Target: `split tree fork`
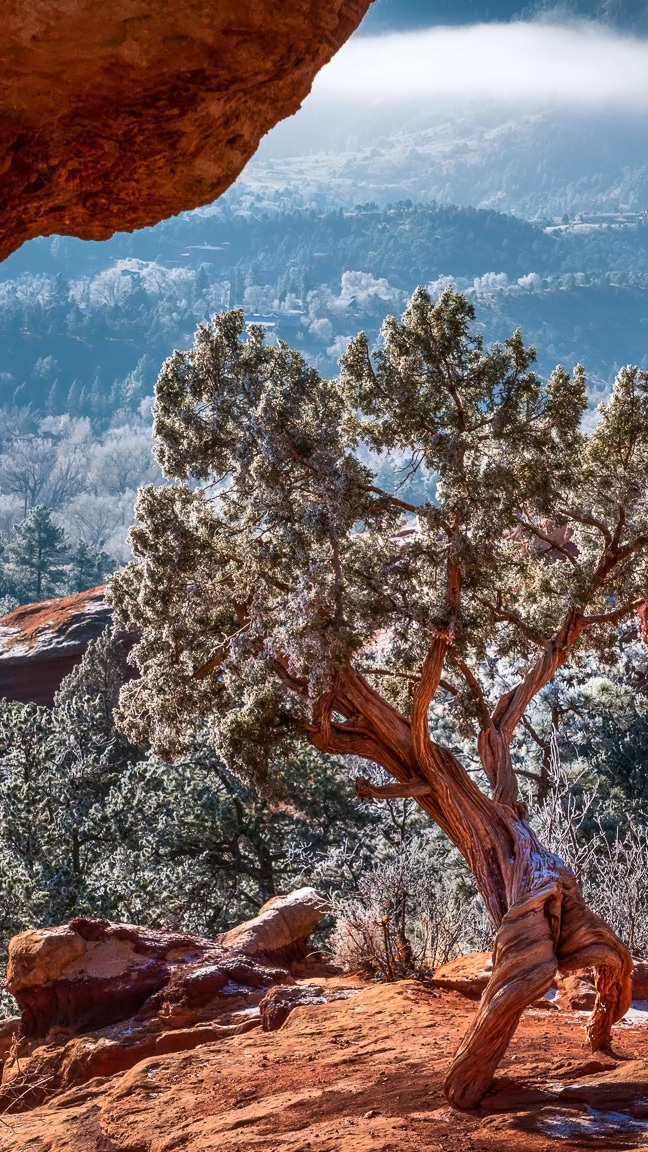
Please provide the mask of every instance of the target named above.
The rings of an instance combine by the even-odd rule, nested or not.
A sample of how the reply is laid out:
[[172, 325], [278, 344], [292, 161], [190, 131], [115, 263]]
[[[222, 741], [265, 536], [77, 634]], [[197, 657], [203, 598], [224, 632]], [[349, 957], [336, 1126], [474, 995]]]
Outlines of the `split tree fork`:
[[[137, 560], [112, 579], [116, 619], [143, 636], [133, 655], [142, 675], [122, 690], [120, 721], [130, 736], [171, 758], [189, 744], [198, 725], [203, 725], [229, 765], [271, 791], [297, 741], [307, 739], [324, 754], [359, 756], [384, 768], [397, 783], [378, 789], [361, 777], [356, 785], [359, 796], [411, 795], [463, 853], [496, 928], [492, 975], [473, 1023], [449, 1070], [445, 1092], [456, 1106], [474, 1107], [486, 1092], [524, 1008], [549, 988], [556, 971], [595, 967], [597, 998], [587, 1034], [594, 1049], [604, 1048], [630, 1001], [631, 957], [620, 939], [584, 905], [575, 876], [536, 838], [518, 794], [519, 726], [536, 729], [526, 712], [566, 661], [593, 652], [610, 659], [619, 623], [642, 603], [648, 575], [648, 376], [624, 368], [593, 432], [580, 430], [587, 402], [584, 374], [557, 369], [545, 385], [530, 369], [534, 356], [518, 335], [488, 351], [470, 329], [475, 314], [466, 298], [448, 289], [436, 304], [419, 288], [401, 320], [383, 324], [383, 349], [372, 358], [363, 334], [350, 343], [337, 381], [325, 382], [285, 345], [267, 346], [261, 327], [246, 328], [241, 312], [223, 313], [197, 331], [194, 347], [167, 360], [158, 381], [155, 410], [158, 459], [175, 485], [141, 491], [131, 543]], [[479, 787], [454, 752], [441, 741], [432, 702], [456, 728], [455, 748], [472, 735], [489, 793]]]
[[[322, 752], [357, 755], [372, 760], [397, 778], [400, 784], [374, 787], [365, 777], [355, 780], [358, 798], [413, 797], [443, 830], [466, 858], [496, 929], [492, 974], [475, 1019], [454, 1059], [444, 1084], [448, 1100], [460, 1107], [476, 1107], [489, 1086], [525, 1008], [549, 989], [559, 968], [563, 972], [594, 966], [596, 974], [596, 1000], [587, 1032], [592, 1051], [610, 1048], [612, 1027], [630, 1007], [632, 960], [626, 945], [584, 904], [576, 878], [563, 862], [540, 843], [528, 823], [526, 805], [520, 801], [510, 753], [511, 738], [529, 702], [567, 659], [572, 641], [587, 624], [586, 617], [565, 622], [565, 630], [547, 642], [547, 650], [516, 689], [502, 697], [492, 712], [483, 704], [479, 741], [480, 761], [493, 791], [490, 799], [475, 784], [454, 754], [430, 738], [427, 711], [439, 685], [451, 638], [447, 632], [434, 636], [414, 690], [411, 717], [406, 719], [372, 689], [365, 678], [349, 666], [341, 671], [335, 688], [318, 701], [310, 737]], [[475, 692], [480, 690], [468, 668], [462, 668]], [[345, 719], [342, 724], [331, 721], [334, 713]]]

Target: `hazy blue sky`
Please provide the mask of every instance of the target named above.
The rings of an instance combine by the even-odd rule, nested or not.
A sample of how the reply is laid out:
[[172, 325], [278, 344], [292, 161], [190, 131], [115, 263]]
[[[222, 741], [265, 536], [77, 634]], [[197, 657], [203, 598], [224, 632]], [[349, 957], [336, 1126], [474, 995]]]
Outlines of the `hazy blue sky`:
[[389, 30], [405, 30], [441, 24], [463, 24], [509, 20], [513, 18], [528, 17], [540, 12], [562, 16], [569, 14], [592, 19], [601, 19], [635, 32], [648, 32], [648, 5], [645, 0], [375, 0], [361, 27], [362, 34], [373, 34]]
[[476, 22], [487, 20], [506, 20], [521, 11], [524, 5], [514, 0], [376, 0], [363, 23], [363, 31], [374, 33], [386, 30], [402, 30], [439, 24], [456, 24]]

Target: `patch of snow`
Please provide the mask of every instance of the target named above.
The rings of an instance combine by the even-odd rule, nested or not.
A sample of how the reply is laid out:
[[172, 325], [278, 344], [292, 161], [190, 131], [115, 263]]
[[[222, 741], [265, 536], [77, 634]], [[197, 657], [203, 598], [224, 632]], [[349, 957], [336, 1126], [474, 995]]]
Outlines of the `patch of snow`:
[[[249, 986], [238, 984], [230, 980], [224, 987], [219, 990], [219, 995], [249, 995], [252, 990]], [[261, 991], [261, 989], [256, 989], [253, 991]]]
[[619, 1025], [628, 1027], [640, 1025], [648, 1025], [648, 1001], [644, 1000], [633, 1000], [630, 1007], [625, 1015], [619, 1023]]
[[561, 1139], [585, 1138], [595, 1141], [626, 1133], [639, 1134], [641, 1145], [648, 1144], [648, 1120], [634, 1118], [622, 1112], [601, 1112], [586, 1104], [584, 1113], [570, 1114], [558, 1113], [554, 1116], [543, 1116], [538, 1119], [538, 1127], [549, 1136]]

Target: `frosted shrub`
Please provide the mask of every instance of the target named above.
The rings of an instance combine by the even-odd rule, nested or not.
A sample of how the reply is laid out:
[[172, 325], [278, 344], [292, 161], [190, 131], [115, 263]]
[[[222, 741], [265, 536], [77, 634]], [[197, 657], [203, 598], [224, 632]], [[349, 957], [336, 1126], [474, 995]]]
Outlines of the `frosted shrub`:
[[581, 883], [586, 901], [597, 915], [604, 919], [635, 956], [648, 957], [648, 828], [635, 813], [627, 813], [622, 825], [611, 832], [602, 825], [600, 807], [595, 790], [585, 791], [580, 787], [584, 771], [569, 777], [561, 765], [555, 735], [551, 743], [551, 788], [547, 799], [539, 810], [535, 824], [541, 837], [573, 870]]
[[492, 933], [485, 910], [457, 853], [438, 837], [419, 837], [402, 846], [397, 855], [364, 871], [359, 877], [356, 893], [335, 899], [336, 924], [330, 943], [336, 958], [345, 968], [388, 980], [412, 976], [421, 978], [431, 974], [438, 965], [463, 952], [491, 947]]
[[595, 912], [604, 919], [622, 939], [634, 956], [648, 957], [648, 829], [632, 816], [621, 834], [619, 830], [611, 842], [600, 828], [595, 837], [596, 850], [590, 854], [587, 871], [582, 878], [586, 898]]

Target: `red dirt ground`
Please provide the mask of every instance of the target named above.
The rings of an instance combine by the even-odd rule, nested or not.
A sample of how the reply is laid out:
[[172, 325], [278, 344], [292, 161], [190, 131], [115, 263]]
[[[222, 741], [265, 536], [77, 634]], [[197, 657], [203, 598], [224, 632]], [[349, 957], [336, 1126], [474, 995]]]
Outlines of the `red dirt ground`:
[[526, 1011], [492, 1091], [477, 1112], [459, 1113], [447, 1107], [441, 1088], [449, 1060], [477, 1005], [455, 992], [428, 991], [414, 981], [364, 987], [347, 1000], [296, 1009], [279, 1032], [244, 1034], [186, 1052], [146, 1059], [125, 1073], [85, 1084], [24, 1115], [5, 1115], [0, 1126], [1, 1152], [235, 1152], [510, 1152], [570, 1152], [586, 1148], [636, 1150], [648, 1148], [648, 1025], [634, 1023], [615, 1029], [616, 1057], [591, 1057], [584, 1042], [584, 1015], [536, 1007]]

